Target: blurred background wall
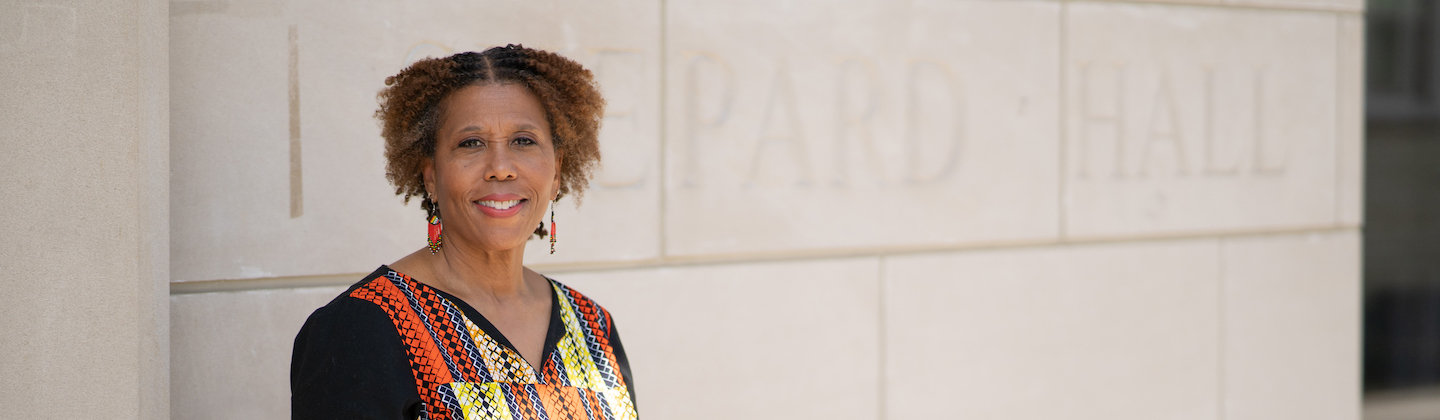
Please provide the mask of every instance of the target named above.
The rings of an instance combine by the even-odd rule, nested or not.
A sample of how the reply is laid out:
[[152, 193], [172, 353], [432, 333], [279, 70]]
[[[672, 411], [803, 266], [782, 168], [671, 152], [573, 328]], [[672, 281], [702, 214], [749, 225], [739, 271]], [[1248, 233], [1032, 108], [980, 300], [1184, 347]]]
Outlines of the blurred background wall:
[[1364, 259], [1364, 383], [1369, 403], [1366, 411], [1377, 418], [1440, 418], [1440, 2], [1414, 0], [1371, 1], [1367, 13], [1366, 65], [1366, 173]]
[[[372, 270], [423, 246], [424, 224], [417, 203], [403, 204], [385, 180], [373, 97], [386, 78], [417, 59], [514, 43], [561, 52], [593, 69], [610, 104], [602, 133], [604, 164], [579, 208], [568, 198], [558, 206], [559, 251], [535, 240], [526, 263], [596, 299], [615, 314], [632, 361], [640, 412], [650, 419], [813, 418], [862, 419], [1360, 419], [1362, 325], [1399, 325], [1425, 310], [1438, 312], [1436, 270], [1417, 261], [1436, 245], [1422, 210], [1384, 222], [1380, 179], [1411, 179], [1410, 193], [1388, 189], [1389, 200], [1407, 201], [1436, 185], [1421, 117], [1433, 116], [1436, 66], [1396, 58], [1435, 46], [1434, 18], [1416, 20], [1410, 10], [1436, 11], [1427, 1], [1392, 2], [1370, 9], [1360, 0], [1057, 1], [1053, 0], [773, 1], [610, 0], [423, 2], [169, 1], [168, 20], [110, 14], [109, 3], [2, 3], [6, 111], [56, 101], [58, 110], [89, 106], [83, 92], [52, 97], [33, 81], [100, 80], [58, 70], [94, 66], [138, 81], [105, 110], [134, 108], [118, 137], [85, 131], [102, 149], [57, 163], [30, 158], [56, 152], [27, 138], [67, 139], [74, 121], [105, 128], [108, 120], [74, 112], [5, 118], [6, 165], [30, 173], [8, 176], [5, 235], [39, 242], [54, 193], [120, 198], [120, 211], [66, 208], [61, 214], [80, 234], [119, 225], [136, 227], [62, 250], [81, 250], [83, 258], [5, 247], [7, 273], [45, 268], [43, 293], [4, 293], [0, 406], [28, 406], [75, 387], [110, 391], [110, 400], [88, 403], [126, 417], [160, 416], [227, 419], [288, 418], [288, 367], [292, 339], [307, 315]], [[1363, 346], [1405, 347], [1405, 337], [1429, 337], [1429, 350], [1363, 360], [1400, 374], [1364, 374], [1363, 385], [1394, 401], [1391, 419], [1408, 418], [1437, 379], [1434, 322], [1397, 328], [1389, 342], [1368, 331]], [[1390, 24], [1401, 43], [1388, 76], [1372, 65], [1383, 51], [1365, 32]], [[75, 319], [47, 308], [66, 302], [89, 309], [109, 301], [98, 283], [122, 291], [128, 300]], [[123, 364], [83, 363], [46, 350], [67, 340], [86, 343], [91, 354]], [[119, 187], [74, 181], [119, 158]], [[1416, 267], [1362, 288], [1362, 243], [1367, 277], [1389, 261]], [[63, 268], [114, 260], [123, 269], [67, 280]], [[1385, 112], [1365, 87], [1394, 91]], [[138, 120], [168, 126], [168, 134], [130, 128]], [[89, 28], [90, 20], [110, 21], [117, 35]], [[26, 58], [55, 49], [54, 62]], [[10, 130], [46, 120], [37, 132]]]

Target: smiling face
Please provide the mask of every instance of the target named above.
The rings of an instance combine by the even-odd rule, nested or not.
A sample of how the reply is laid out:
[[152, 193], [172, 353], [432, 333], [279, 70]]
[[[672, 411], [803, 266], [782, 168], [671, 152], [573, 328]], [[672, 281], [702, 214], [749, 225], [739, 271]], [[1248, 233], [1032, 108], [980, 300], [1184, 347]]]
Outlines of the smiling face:
[[548, 201], [555, 198], [559, 181], [558, 162], [551, 131], [539, 99], [521, 84], [490, 84], [463, 87], [448, 96], [441, 104], [442, 114], [436, 136], [434, 158], [423, 168], [425, 187], [439, 207], [443, 225], [445, 248], [457, 247], [475, 251], [497, 251], [521, 249], [543, 217]]

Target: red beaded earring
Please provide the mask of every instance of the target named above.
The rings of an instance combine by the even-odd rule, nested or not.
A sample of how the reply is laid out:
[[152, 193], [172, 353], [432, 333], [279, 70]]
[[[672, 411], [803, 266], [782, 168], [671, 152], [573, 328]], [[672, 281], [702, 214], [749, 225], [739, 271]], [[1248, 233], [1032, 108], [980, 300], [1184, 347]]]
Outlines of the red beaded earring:
[[428, 245], [433, 254], [437, 254], [442, 245], [442, 228], [441, 221], [436, 203], [427, 198], [425, 202], [427, 209], [430, 214], [427, 219], [428, 223]]
[[551, 209], [551, 221], [549, 233], [550, 244], [551, 246], [550, 250], [550, 254], [555, 254], [556, 234], [555, 208], [558, 204], [558, 197], [552, 202]]
[[432, 254], [436, 254], [442, 245], [442, 241], [441, 237], [442, 233], [442, 228], [439, 216], [435, 215], [430, 217], [428, 221], [428, 244]]

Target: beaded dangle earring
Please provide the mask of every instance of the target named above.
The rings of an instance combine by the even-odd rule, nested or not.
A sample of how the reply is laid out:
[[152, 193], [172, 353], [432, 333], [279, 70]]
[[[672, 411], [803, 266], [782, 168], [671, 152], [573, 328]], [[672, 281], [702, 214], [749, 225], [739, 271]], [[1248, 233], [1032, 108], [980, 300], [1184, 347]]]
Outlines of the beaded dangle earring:
[[428, 204], [427, 209], [430, 214], [427, 219], [428, 223], [428, 245], [433, 255], [439, 252], [442, 245], [442, 226], [437, 204], [427, 198], [425, 201]]
[[551, 209], [551, 221], [549, 233], [550, 245], [550, 254], [554, 254], [556, 249], [555, 247], [556, 243], [556, 231], [555, 212], [555, 208], [558, 204], [558, 197], [552, 202]]

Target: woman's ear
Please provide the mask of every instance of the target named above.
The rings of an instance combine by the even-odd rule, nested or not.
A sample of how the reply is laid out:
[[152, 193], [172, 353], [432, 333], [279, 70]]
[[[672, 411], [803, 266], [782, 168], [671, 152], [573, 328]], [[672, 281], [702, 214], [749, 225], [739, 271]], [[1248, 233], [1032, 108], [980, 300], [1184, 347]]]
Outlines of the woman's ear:
[[556, 167], [554, 179], [555, 191], [554, 195], [552, 197], [552, 201], [557, 200], [560, 193], [560, 189], [563, 170], [563, 149], [556, 148]]
[[422, 169], [423, 185], [427, 194], [433, 199], [436, 193], [434, 170], [434, 157], [423, 159], [422, 164]]

